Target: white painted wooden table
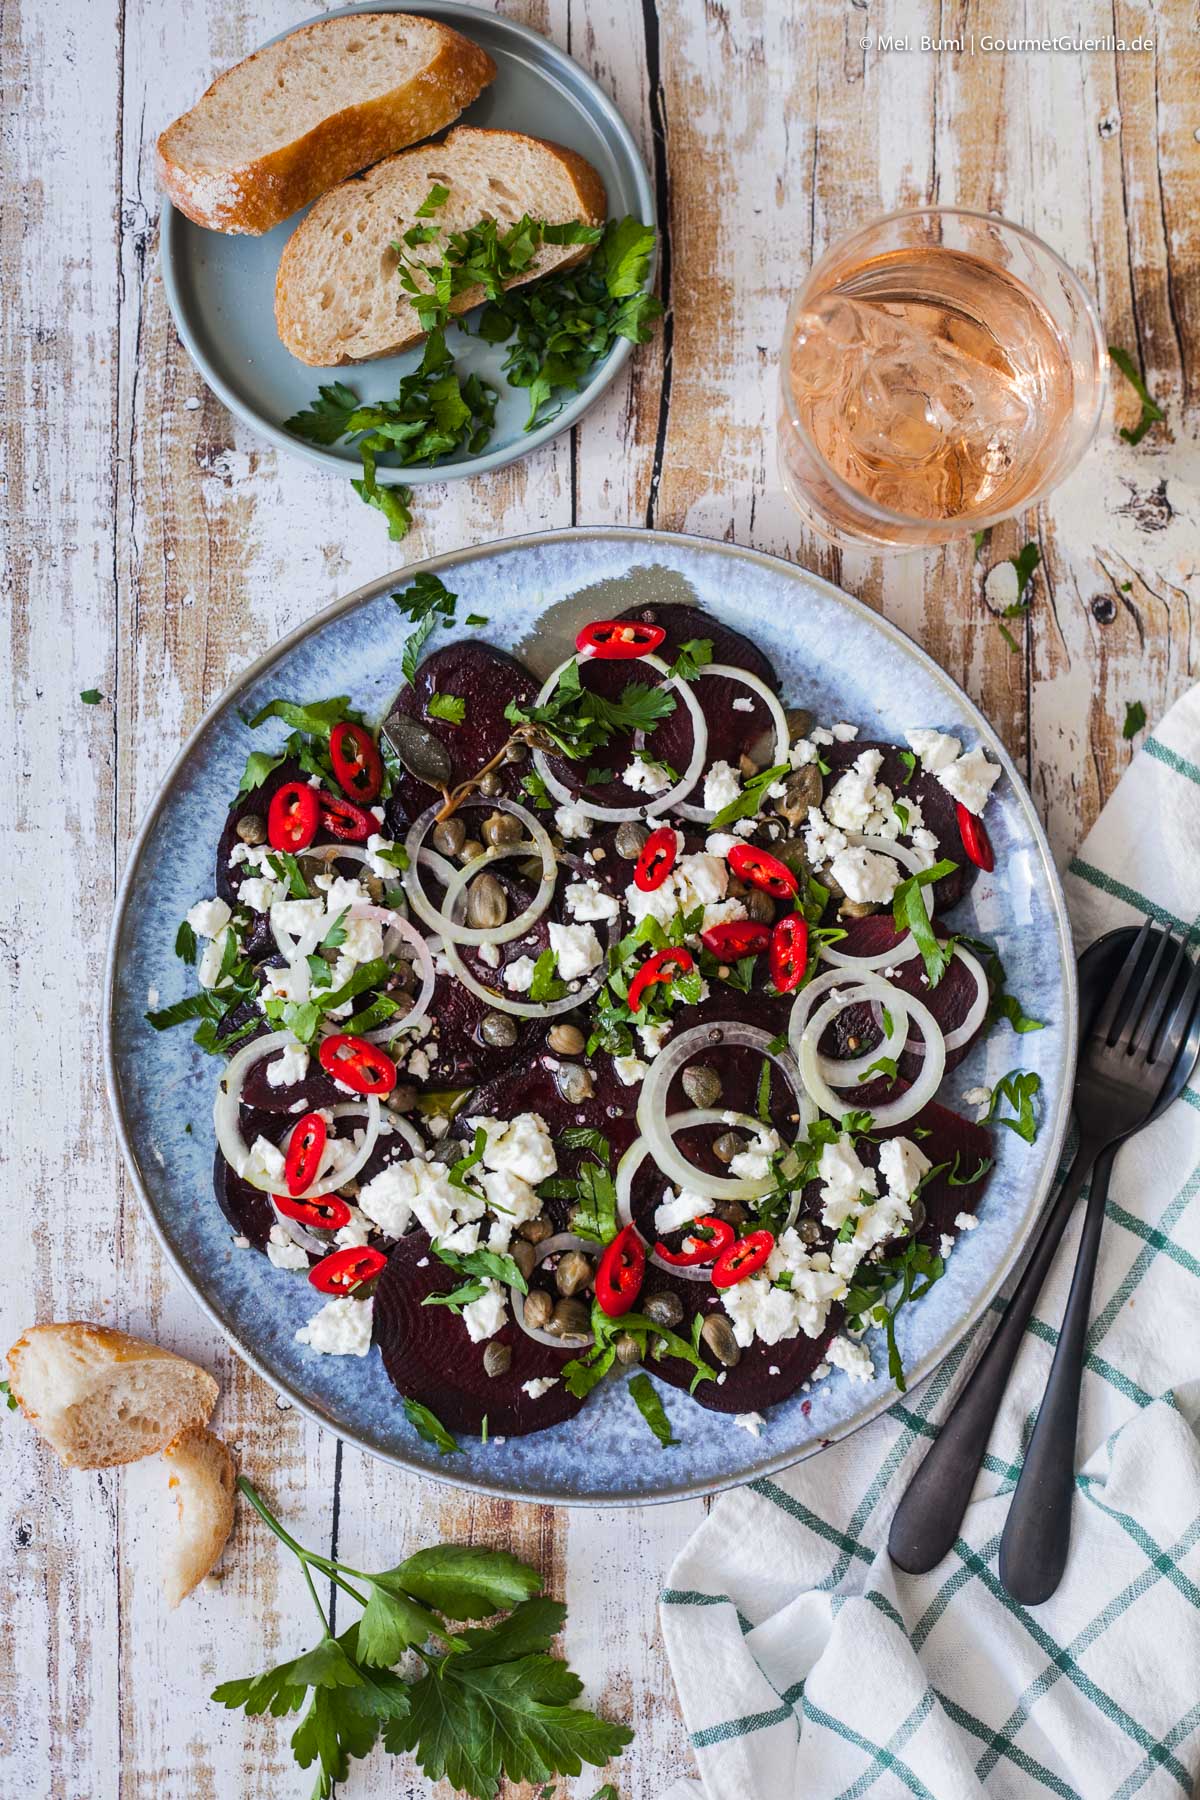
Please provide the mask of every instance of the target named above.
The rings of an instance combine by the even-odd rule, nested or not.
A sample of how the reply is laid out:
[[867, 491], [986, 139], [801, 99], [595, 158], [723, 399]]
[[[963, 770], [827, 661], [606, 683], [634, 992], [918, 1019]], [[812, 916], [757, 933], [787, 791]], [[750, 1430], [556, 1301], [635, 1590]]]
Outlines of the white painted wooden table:
[[[1067, 855], [1127, 761], [1125, 702], [1142, 699], [1152, 720], [1195, 677], [1198, 642], [1190, 589], [1200, 557], [1195, 428], [1200, 395], [1200, 41], [1186, 0], [1027, 0], [1020, 30], [1153, 35], [1153, 53], [934, 53], [880, 49], [879, 35], [946, 31], [939, 7], [869, 0], [527, 0], [506, 0], [502, 9], [545, 31], [595, 73], [639, 136], [672, 232], [662, 271], [668, 328], [576, 432], [494, 479], [420, 490], [414, 534], [399, 551], [347, 486], [263, 447], [206, 394], [174, 337], [158, 272], [152, 138], [219, 70], [310, 10], [315, 0], [4, 0], [0, 240], [8, 672], [2, 690], [9, 758], [0, 916], [8, 1011], [0, 1052], [6, 1098], [4, 1343], [37, 1318], [96, 1317], [160, 1339], [209, 1364], [225, 1384], [218, 1423], [298, 1535], [376, 1565], [441, 1536], [508, 1545], [536, 1561], [572, 1608], [566, 1644], [596, 1703], [633, 1724], [638, 1736], [616, 1771], [625, 1800], [649, 1800], [689, 1761], [656, 1626], [655, 1595], [672, 1555], [702, 1516], [701, 1502], [597, 1515], [473, 1500], [375, 1464], [277, 1406], [168, 1278], [119, 1167], [100, 1077], [100, 971], [114, 888], [128, 842], [183, 734], [244, 661], [338, 594], [406, 559], [530, 528], [634, 521], [727, 538], [797, 558], [859, 593], [919, 638], [986, 707], [1023, 763], [1058, 852]], [[1005, 527], [978, 563], [968, 546], [887, 564], [832, 552], [801, 533], [773, 474], [774, 367], [787, 298], [815, 249], [869, 213], [932, 199], [998, 210], [1044, 234], [1098, 295], [1110, 340], [1133, 351], [1170, 416], [1134, 451], [1107, 426], [1089, 464], [1041, 514]], [[166, 1500], [157, 1465], [104, 1476], [61, 1471], [15, 1418], [4, 1430], [6, 1583], [0, 1695], [0, 1793], [8, 1800], [186, 1800], [307, 1794], [279, 1724], [223, 1714], [205, 1699], [215, 1681], [296, 1652], [311, 1640], [307, 1596], [265, 1532], [241, 1517], [219, 1582], [168, 1618], [157, 1593], [153, 1537]], [[1035, 534], [1044, 558], [1020, 655], [1006, 649], [981, 595], [985, 568]], [[426, 1792], [411, 1765], [378, 1754], [343, 1790], [357, 1796]], [[590, 1773], [561, 1791], [590, 1796], [600, 1781]], [[1138, 408], [1122, 387], [1117, 420], [1131, 424]]]

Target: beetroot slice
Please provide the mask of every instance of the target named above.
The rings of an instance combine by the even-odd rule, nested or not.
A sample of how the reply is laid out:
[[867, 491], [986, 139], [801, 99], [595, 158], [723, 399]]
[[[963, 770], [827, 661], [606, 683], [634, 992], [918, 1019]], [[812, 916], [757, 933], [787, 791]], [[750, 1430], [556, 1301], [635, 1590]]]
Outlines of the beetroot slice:
[[[956, 871], [934, 885], [935, 906], [939, 912], [947, 911], [961, 899], [975, 879], [977, 871], [965, 855], [958, 827], [955, 801], [934, 777], [917, 763], [911, 779], [906, 782], [908, 771], [901, 757], [907, 753], [900, 747], [881, 741], [863, 740], [825, 746], [821, 753], [831, 772], [825, 783], [826, 796], [841, 773], [865, 750], [877, 750], [883, 753], [883, 760], [876, 779], [889, 786], [900, 805], [911, 798], [920, 804], [925, 827], [937, 837], [936, 859], [947, 859], [958, 864]], [[900, 842], [907, 842], [907, 836], [902, 834]]]
[[[935, 988], [923, 984], [924, 962], [918, 954], [896, 964], [888, 980], [923, 1003], [933, 1015], [945, 1035], [953, 1032], [966, 1018], [977, 994], [976, 983], [961, 960], [953, 957]], [[820, 1047], [824, 1055], [839, 1057], [856, 1056], [882, 1038], [869, 1004], [846, 1007], [823, 1033]], [[901, 941], [890, 914], [884, 913], [849, 922], [848, 935], [837, 949], [864, 956], [882, 953]], [[947, 1052], [946, 1066], [949, 1071], [963, 1061], [983, 1031], [982, 1025], [960, 1048]], [[923, 1058], [920, 1053], [905, 1052], [898, 1061], [901, 1074], [912, 1080], [919, 1074]], [[936, 920], [935, 931], [941, 939], [948, 935], [945, 925]], [[852, 987], [854, 971], [846, 970], [845, 986]], [[847, 1105], [859, 1105], [848, 1091]]]
[[[375, 1295], [374, 1332], [388, 1376], [401, 1394], [430, 1408], [449, 1431], [478, 1434], [486, 1417], [490, 1437], [524, 1435], [556, 1425], [578, 1413], [584, 1402], [572, 1395], [561, 1378], [561, 1369], [578, 1351], [553, 1350], [530, 1339], [512, 1319], [488, 1342], [509, 1345], [513, 1354], [508, 1372], [493, 1378], [486, 1373], [482, 1362], [487, 1343], [471, 1343], [463, 1319], [444, 1306], [422, 1306], [427, 1295], [449, 1293], [462, 1284], [462, 1278], [430, 1253], [428, 1234], [418, 1229], [401, 1240], [379, 1280]], [[523, 1391], [523, 1383], [545, 1377], [557, 1378], [556, 1385], [535, 1399]]]
[[243, 1104], [271, 1113], [291, 1114], [296, 1106], [303, 1101], [305, 1111], [337, 1105], [348, 1099], [346, 1093], [340, 1090], [318, 1063], [315, 1043], [311, 1048], [308, 1070], [300, 1081], [272, 1087], [267, 1077], [267, 1069], [284, 1054], [281, 1050], [253, 1064], [247, 1074], [242, 1092]]
[[[503, 713], [513, 699], [526, 706], [534, 699], [539, 684], [516, 659], [484, 643], [467, 639], [446, 644], [430, 653], [419, 666], [415, 683], [402, 687], [391, 710], [422, 721], [438, 738], [449, 752], [455, 784], [474, 774], [500, 750], [514, 729]], [[386, 806], [388, 829], [402, 840], [406, 825], [420, 815], [438, 795], [438, 790], [406, 772], [401, 775]], [[461, 697], [467, 704], [462, 725], [427, 717], [426, 706], [434, 691]], [[518, 764], [504, 765], [499, 771], [508, 797], [522, 798], [520, 780], [530, 767], [527, 758]]]
[[261, 1252], [265, 1250], [272, 1225], [277, 1221], [266, 1195], [236, 1175], [218, 1147], [215, 1155], [213, 1177], [215, 1197], [224, 1216], [237, 1235], [248, 1239], [253, 1248]]

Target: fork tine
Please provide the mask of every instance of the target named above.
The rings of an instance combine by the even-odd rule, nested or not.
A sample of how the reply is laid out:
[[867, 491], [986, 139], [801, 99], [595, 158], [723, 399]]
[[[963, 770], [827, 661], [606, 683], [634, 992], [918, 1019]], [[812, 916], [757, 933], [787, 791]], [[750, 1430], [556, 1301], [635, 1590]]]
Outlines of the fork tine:
[[[1124, 1037], [1129, 1054], [1144, 1054], [1148, 1057], [1167, 1004], [1175, 990], [1176, 981], [1184, 953], [1183, 940], [1177, 941], [1165, 930], [1158, 937], [1154, 955], [1127, 1022]], [[1169, 970], [1160, 976], [1160, 969], [1168, 943], [1175, 951]]]
[[1200, 963], [1192, 963], [1183, 993], [1168, 1019], [1160, 1042], [1154, 1054], [1155, 1063], [1164, 1062], [1168, 1070], [1173, 1063], [1190, 1028], [1200, 997]]
[[1148, 917], [1127, 954], [1120, 971], [1098, 1016], [1092, 1032], [1093, 1041], [1105, 1040], [1110, 1042], [1115, 1035], [1114, 1025], [1141, 957], [1151, 926]]

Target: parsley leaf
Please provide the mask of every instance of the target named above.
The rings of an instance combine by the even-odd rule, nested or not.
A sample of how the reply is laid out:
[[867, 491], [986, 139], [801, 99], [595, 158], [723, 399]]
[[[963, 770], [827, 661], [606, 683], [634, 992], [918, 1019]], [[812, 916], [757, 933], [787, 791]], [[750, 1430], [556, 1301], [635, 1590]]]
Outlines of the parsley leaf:
[[426, 198], [416, 210], [415, 216], [419, 218], [429, 218], [443, 207], [449, 196], [449, 187], [434, 181]]
[[[1031, 1145], [1036, 1139], [1038, 1126], [1033, 1103], [1041, 1088], [1041, 1077], [1034, 1072], [1026, 1072], [1018, 1069], [1009, 1072], [995, 1084], [986, 1120], [1005, 1126]], [[999, 1116], [998, 1109], [1002, 1102], [1013, 1108], [1011, 1117]]]
[[11, 1411], [17, 1411], [19, 1404], [16, 1397], [12, 1392], [10, 1384], [8, 1380], [0, 1380], [0, 1391], [3, 1395], [6, 1407]]
[[711, 639], [693, 639], [681, 644], [670, 670], [671, 677], [692, 681], [697, 680], [703, 669], [713, 661], [713, 643]]
[[548, 947], [539, 954], [535, 964], [529, 991], [529, 1000], [535, 1004], [555, 1001], [566, 996], [569, 990], [567, 984], [557, 976], [557, 955], [553, 947]]
[[448, 693], [435, 691], [427, 701], [426, 709], [428, 717], [444, 720], [455, 725], [461, 725], [466, 718], [467, 703], [464, 697]]
[[103, 697], [99, 689], [93, 688], [81, 691], [80, 696], [81, 702], [87, 705], [96, 705], [101, 703]]
[[757, 816], [759, 812], [767, 789], [789, 774], [789, 765], [785, 763], [764, 769], [745, 782], [740, 795], [723, 808], [719, 810], [707, 828], [709, 832], [721, 831], [736, 820]]
[[358, 408], [359, 403], [354, 391], [340, 381], [319, 387], [318, 397], [309, 410], [298, 413], [285, 421], [284, 429], [316, 445], [332, 446], [346, 433], [348, 421]]
[[461, 1252], [448, 1249], [434, 1241], [430, 1247], [435, 1256], [453, 1270], [485, 1280], [494, 1279], [508, 1287], [514, 1287], [523, 1294], [528, 1292], [527, 1281], [510, 1255], [481, 1248], [471, 1252]]
[[1125, 720], [1122, 733], [1124, 740], [1130, 740], [1146, 726], [1147, 717], [1144, 705], [1139, 701], [1131, 703], [1127, 703]]
[[1132, 430], [1122, 427], [1119, 434], [1128, 444], [1137, 446], [1153, 424], [1164, 420], [1165, 414], [1151, 396], [1133, 358], [1123, 349], [1109, 345], [1109, 356], [1134, 389], [1142, 404], [1142, 413], [1138, 423]]
[[402, 1403], [406, 1418], [422, 1440], [431, 1444], [443, 1455], [458, 1453], [461, 1447], [429, 1408], [409, 1397], [404, 1397]]
[[953, 939], [938, 939], [920, 890], [955, 872], [957, 864], [944, 858], [931, 867], [905, 879], [896, 889], [893, 899], [893, 919], [897, 931], [910, 930], [921, 952], [930, 986], [936, 986], [948, 967], [953, 951]]
[[189, 965], [195, 965], [197, 953], [196, 933], [186, 918], [180, 925], [177, 932], [174, 947], [176, 956]]
[[272, 718], [279, 718], [293, 730], [327, 740], [331, 727], [351, 716], [349, 696], [339, 695], [322, 701], [300, 702], [277, 698], [269, 702], [247, 721], [249, 728], [256, 729]]
[[663, 1448], [671, 1447], [681, 1441], [672, 1436], [670, 1424], [661, 1400], [649, 1376], [641, 1371], [628, 1382], [628, 1390], [643, 1418]]
[[440, 623], [454, 621], [458, 595], [449, 591], [439, 577], [426, 570], [416, 575], [408, 588], [392, 593], [392, 601], [418, 629], [407, 639], [402, 656], [402, 672], [406, 681], [413, 684], [424, 645]]
[[911, 1239], [897, 1256], [877, 1263], [860, 1263], [854, 1275], [851, 1289], [844, 1302], [847, 1318], [853, 1326], [883, 1325], [886, 1337], [889, 1373], [901, 1393], [906, 1391], [903, 1365], [896, 1339], [896, 1319], [905, 1306], [922, 1298], [945, 1272], [944, 1260], [920, 1240]]

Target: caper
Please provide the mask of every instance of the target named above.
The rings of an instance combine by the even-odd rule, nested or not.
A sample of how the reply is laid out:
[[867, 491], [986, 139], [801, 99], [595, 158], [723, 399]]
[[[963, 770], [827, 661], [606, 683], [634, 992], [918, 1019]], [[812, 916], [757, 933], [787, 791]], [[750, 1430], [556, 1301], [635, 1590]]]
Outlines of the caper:
[[811, 808], [820, 806], [822, 797], [822, 776], [816, 763], [805, 765], [791, 773], [785, 781], [783, 796], [776, 801], [776, 811], [792, 825], [797, 826], [805, 823]]
[[386, 890], [383, 882], [376, 874], [367, 874], [364, 878], [364, 884], [371, 900], [376, 904], [382, 904]]
[[814, 1245], [820, 1241], [822, 1236], [821, 1225], [814, 1219], [802, 1219], [797, 1223], [796, 1230], [802, 1243], [809, 1246]]
[[640, 1309], [644, 1314], [658, 1324], [671, 1329], [682, 1321], [683, 1314], [682, 1301], [673, 1293], [666, 1290], [649, 1294], [642, 1303]]
[[401, 1115], [410, 1112], [417, 1106], [418, 1092], [416, 1087], [409, 1083], [399, 1082], [385, 1098], [385, 1107]]
[[724, 1132], [715, 1141], [712, 1147], [714, 1155], [723, 1163], [730, 1164], [735, 1157], [743, 1153], [748, 1147], [746, 1139], [736, 1132]]
[[613, 844], [617, 855], [625, 860], [636, 861], [640, 855], [649, 835], [647, 827], [635, 821], [625, 821], [619, 827]]
[[465, 866], [483, 855], [484, 846], [478, 839], [467, 838], [460, 847], [457, 856], [458, 861]]
[[920, 1231], [926, 1223], [927, 1209], [923, 1199], [918, 1196], [911, 1201], [911, 1219], [907, 1235], [914, 1235]]
[[641, 1347], [636, 1337], [628, 1331], [622, 1331], [615, 1339], [615, 1348], [617, 1359], [620, 1363], [627, 1366], [638, 1362], [641, 1358]]
[[867, 917], [881, 910], [879, 904], [868, 902], [851, 900], [847, 898], [842, 901], [838, 909], [840, 917], [855, 919]]
[[526, 1324], [536, 1329], [547, 1329], [554, 1309], [554, 1303], [549, 1292], [541, 1288], [534, 1288], [524, 1297], [523, 1316]]
[[390, 997], [399, 1002], [401, 995], [407, 996], [418, 983], [418, 978], [412, 964], [401, 959], [396, 962], [387, 979], [387, 989]]
[[595, 1089], [593, 1077], [587, 1069], [576, 1063], [567, 1063], [560, 1066], [555, 1072], [556, 1085], [562, 1098], [570, 1105], [577, 1105], [594, 1095]]
[[261, 845], [267, 841], [267, 830], [265, 820], [257, 814], [248, 813], [239, 819], [236, 826], [236, 834], [241, 841], [249, 845]]
[[540, 1243], [553, 1234], [553, 1228], [549, 1220], [543, 1216], [539, 1216], [533, 1219], [523, 1222], [518, 1228], [518, 1236], [533, 1245]]
[[536, 1263], [536, 1255], [533, 1243], [519, 1239], [510, 1246], [508, 1254], [527, 1282]]
[[786, 837], [772, 844], [772, 853], [794, 873], [802, 876], [807, 875], [809, 866], [803, 840], [795, 837]]
[[383, 733], [404, 768], [417, 778], [432, 786], [444, 788], [449, 786], [453, 771], [452, 759], [444, 744], [424, 722], [394, 711], [384, 723]]
[[717, 1217], [740, 1230], [749, 1222], [749, 1216], [746, 1209], [740, 1202], [734, 1201], [718, 1202], [714, 1208]]
[[484, 1372], [490, 1377], [495, 1378], [508, 1372], [513, 1357], [511, 1346], [493, 1340], [487, 1344], [483, 1357]]
[[570, 1296], [586, 1289], [591, 1283], [594, 1271], [590, 1259], [581, 1252], [572, 1250], [565, 1253], [559, 1260], [555, 1273], [555, 1283], [561, 1295]]
[[516, 842], [522, 836], [522, 827], [520, 822], [514, 815], [498, 811], [493, 813], [484, 821], [481, 831], [483, 842], [489, 846], [500, 846]]
[[744, 901], [748, 918], [756, 923], [765, 924], [773, 924], [775, 917], [775, 905], [770, 895], [758, 888], [751, 888], [747, 894]]
[[478, 791], [484, 798], [496, 798], [503, 790], [504, 782], [497, 770], [488, 770], [480, 778], [478, 784]]
[[748, 884], [735, 874], [730, 873], [727, 880], [726, 895], [733, 898], [743, 898], [749, 890]]
[[800, 739], [809, 737], [815, 721], [814, 714], [806, 708], [785, 709], [785, 719], [788, 729], [790, 742], [794, 743]]
[[554, 1305], [551, 1317], [544, 1327], [551, 1335], [566, 1338], [585, 1338], [590, 1332], [590, 1312], [588, 1306], [581, 1300], [571, 1297], [561, 1299]]
[[744, 752], [739, 757], [738, 767], [743, 781], [750, 781], [759, 771], [758, 766], [749, 755]]
[[583, 1052], [585, 1045], [584, 1034], [575, 1026], [568, 1023], [558, 1023], [550, 1028], [547, 1038], [548, 1047], [554, 1052], [565, 1055], [577, 1055]]
[[543, 865], [540, 857], [526, 858], [517, 865], [517, 871], [522, 878], [535, 884], [540, 883], [543, 877]]
[[466, 838], [466, 828], [462, 819], [455, 815], [434, 825], [431, 837], [433, 848], [446, 857], [457, 856]]
[[708, 1065], [694, 1064], [685, 1069], [682, 1078], [682, 1086], [685, 1094], [695, 1107], [701, 1109], [715, 1108], [722, 1097], [722, 1083], [717, 1071]]
[[482, 1041], [489, 1046], [499, 1048], [509, 1048], [516, 1042], [518, 1034], [517, 1024], [511, 1015], [498, 1012], [490, 1012], [484, 1016], [479, 1028]]
[[727, 1317], [722, 1312], [712, 1312], [704, 1321], [701, 1331], [701, 1339], [717, 1361], [727, 1367], [734, 1367], [740, 1361], [741, 1351], [735, 1339], [732, 1327]]
[[466, 916], [468, 925], [475, 929], [494, 929], [503, 924], [508, 917], [508, 903], [504, 890], [499, 881], [491, 873], [483, 872], [471, 882], [468, 890]]

